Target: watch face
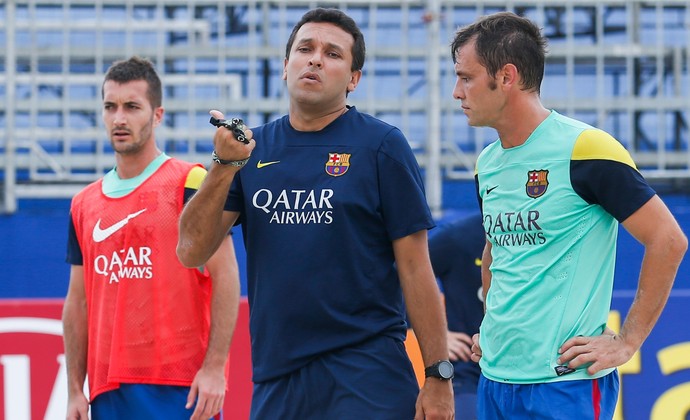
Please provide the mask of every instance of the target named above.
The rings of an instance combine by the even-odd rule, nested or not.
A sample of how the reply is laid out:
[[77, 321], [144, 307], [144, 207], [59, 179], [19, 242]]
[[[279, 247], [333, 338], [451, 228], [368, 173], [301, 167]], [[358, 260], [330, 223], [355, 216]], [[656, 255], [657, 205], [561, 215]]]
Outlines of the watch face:
[[441, 377], [446, 378], [452, 378], [454, 373], [454, 367], [451, 362], [446, 361], [442, 361], [444, 362], [439, 363], [438, 368], [439, 374], [440, 372]]

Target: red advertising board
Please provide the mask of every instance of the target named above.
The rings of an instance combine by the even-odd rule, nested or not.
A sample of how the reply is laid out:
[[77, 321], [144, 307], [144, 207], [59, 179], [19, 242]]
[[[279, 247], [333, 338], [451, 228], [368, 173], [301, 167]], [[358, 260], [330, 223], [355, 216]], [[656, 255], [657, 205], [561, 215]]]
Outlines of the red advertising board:
[[[61, 320], [62, 299], [45, 300], [0, 300], [0, 385], [0, 419], [11, 420], [61, 420], [65, 418], [67, 394], [67, 388]], [[248, 330], [248, 307], [245, 299], [240, 306], [238, 321], [230, 352], [230, 376], [224, 409], [224, 417], [231, 420], [248, 419], [252, 391], [250, 342]]]

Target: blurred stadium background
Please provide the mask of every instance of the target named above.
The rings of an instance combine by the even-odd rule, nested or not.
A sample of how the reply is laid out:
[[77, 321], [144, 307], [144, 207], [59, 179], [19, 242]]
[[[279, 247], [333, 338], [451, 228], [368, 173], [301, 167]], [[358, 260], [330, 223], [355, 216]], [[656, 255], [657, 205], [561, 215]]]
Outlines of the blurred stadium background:
[[[170, 155], [208, 164], [212, 147], [208, 110], [214, 107], [244, 119], [252, 127], [287, 113], [286, 91], [281, 77], [285, 43], [292, 27], [307, 9], [318, 6], [346, 9], [366, 34], [367, 54], [363, 80], [348, 102], [403, 129], [424, 171], [428, 200], [439, 223], [477, 208], [472, 179], [475, 157], [495, 136], [494, 130], [470, 128], [451, 92], [455, 80], [449, 47], [455, 29], [486, 13], [507, 9], [529, 17], [541, 26], [550, 43], [542, 97], [547, 106], [611, 132], [628, 149], [642, 171], [671, 208], [686, 232], [690, 232], [690, 159], [688, 122], [690, 117], [690, 0], [577, 0], [487, 1], [433, 0], [263, 1], [141, 0], [7, 0], [0, 3], [0, 247], [0, 411], [6, 419], [65, 418], [60, 377], [64, 363], [59, 348], [48, 362], [38, 348], [60, 346], [59, 331], [31, 327], [17, 321], [34, 317], [59, 318], [59, 307], [67, 288], [69, 268], [64, 262], [69, 200], [75, 192], [113, 167], [112, 151], [101, 122], [101, 84], [104, 71], [115, 60], [137, 54], [154, 60], [164, 83], [165, 124], [156, 131], [160, 148]], [[690, 265], [684, 260], [665, 314], [643, 348], [621, 371], [623, 387], [617, 419], [687, 419], [690, 408], [690, 332], [685, 323], [690, 313]], [[634, 239], [621, 230], [611, 324], [623, 317], [633, 297], [642, 250]], [[36, 315], [35, 306], [50, 305], [46, 315]], [[227, 410], [230, 419], [244, 417]], [[237, 243], [243, 265], [243, 248]]]

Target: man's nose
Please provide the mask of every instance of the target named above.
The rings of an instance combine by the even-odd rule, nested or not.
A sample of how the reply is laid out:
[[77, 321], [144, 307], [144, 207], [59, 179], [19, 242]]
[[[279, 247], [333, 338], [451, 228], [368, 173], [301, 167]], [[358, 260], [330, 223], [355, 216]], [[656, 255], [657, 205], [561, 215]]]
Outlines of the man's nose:
[[309, 61], [310, 66], [322, 67], [322, 56], [320, 52], [316, 51], [312, 54], [312, 55]]
[[464, 90], [464, 89], [459, 81], [457, 81], [455, 86], [453, 92], [452, 92], [454, 99], [460, 100], [464, 98], [465, 97]]
[[126, 119], [125, 114], [122, 109], [123, 108], [118, 108], [115, 112], [113, 116], [113, 124], [116, 125], [122, 125], [126, 123]]

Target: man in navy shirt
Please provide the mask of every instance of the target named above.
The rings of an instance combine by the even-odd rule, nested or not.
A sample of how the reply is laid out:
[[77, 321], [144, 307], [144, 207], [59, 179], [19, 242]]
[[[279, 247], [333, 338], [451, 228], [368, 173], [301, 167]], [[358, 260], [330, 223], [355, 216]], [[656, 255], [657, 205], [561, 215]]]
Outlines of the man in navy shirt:
[[[189, 268], [203, 264], [236, 220], [242, 225], [247, 253], [247, 272], [254, 387], [251, 412], [252, 419], [278, 418], [283, 419], [449, 419], [453, 417], [452, 368], [448, 359], [445, 315], [428, 255], [427, 230], [434, 226], [425, 196], [420, 170], [408, 142], [400, 130], [347, 105], [347, 95], [358, 87], [365, 56], [364, 37], [354, 21], [339, 9], [318, 9], [307, 12], [294, 28], [287, 43], [283, 75], [289, 95], [289, 115], [240, 134], [220, 126], [214, 135], [214, 162], [197, 194], [188, 203], [181, 218], [178, 257]], [[404, 297], [429, 375], [421, 391], [404, 346], [406, 330]], [[214, 118], [223, 119], [221, 112], [211, 111]]]

